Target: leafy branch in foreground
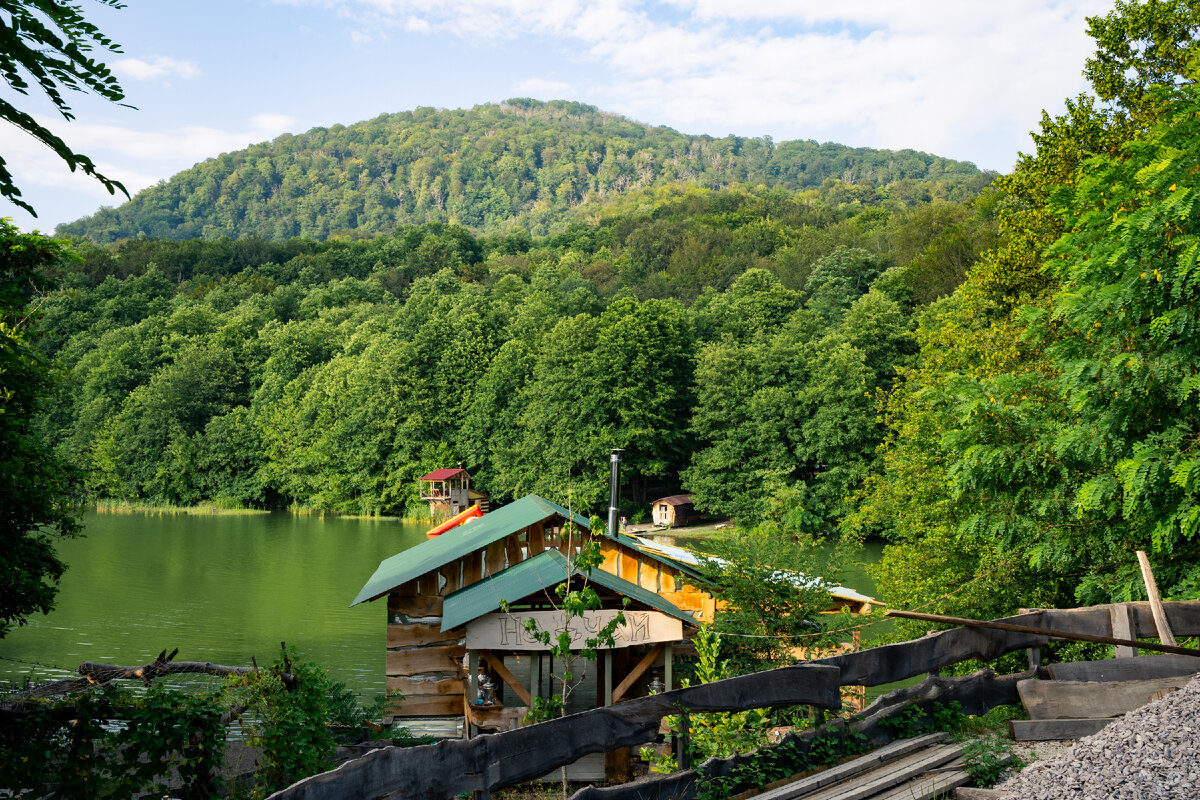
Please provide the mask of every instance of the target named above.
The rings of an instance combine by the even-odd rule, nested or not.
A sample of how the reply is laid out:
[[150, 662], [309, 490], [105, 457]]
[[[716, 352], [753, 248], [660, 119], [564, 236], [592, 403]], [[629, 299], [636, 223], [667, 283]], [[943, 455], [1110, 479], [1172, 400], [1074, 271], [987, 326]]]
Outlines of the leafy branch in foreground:
[[[7, 19], [0, 20], [0, 72], [11, 89], [27, 96], [32, 84], [38, 87], [66, 120], [75, 119], [62, 91], [91, 92], [117, 104], [124, 99], [124, 92], [109, 68], [89, 55], [97, 47], [115, 53], [121, 52], [118, 45], [85, 19], [79, 6], [69, 2], [0, 0], [0, 11]], [[73, 151], [64, 141], [29, 114], [0, 97], [0, 118], [14, 125], [53, 150], [73, 171], [77, 168], [99, 180], [112, 195], [119, 190], [128, 197], [128, 192], [122, 184], [101, 174], [88, 156]], [[24, 201], [4, 158], [0, 155], [0, 194], [36, 217], [33, 207]], [[117, 10], [125, 6], [117, 0], [96, 0]]]

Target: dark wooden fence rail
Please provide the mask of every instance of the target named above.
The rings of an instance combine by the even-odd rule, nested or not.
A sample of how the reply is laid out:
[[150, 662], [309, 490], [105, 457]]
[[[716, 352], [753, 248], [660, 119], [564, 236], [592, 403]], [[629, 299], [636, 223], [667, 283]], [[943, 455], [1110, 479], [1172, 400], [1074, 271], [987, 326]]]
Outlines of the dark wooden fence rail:
[[[810, 705], [824, 709], [840, 708], [840, 685], [881, 685], [929, 673], [968, 659], [991, 659], [1016, 650], [1039, 647], [1049, 641], [1047, 636], [972, 628], [955, 628], [912, 640], [624, 702], [513, 731], [413, 748], [385, 748], [373, 751], [330, 772], [307, 778], [271, 796], [271, 800], [333, 800], [347, 797], [443, 800], [462, 793], [498, 789], [536, 778], [587, 755], [653, 740], [662, 717], [684, 708], [694, 711], [732, 711], [783, 705]], [[965, 713], [983, 713], [997, 705], [1017, 702], [1016, 682], [1030, 674], [999, 676], [985, 670], [963, 679], [931, 678], [920, 686], [892, 693], [874, 702], [857, 725], [874, 741], [886, 733], [877, 721], [912, 703], [961, 702]], [[1009, 622], [1079, 633], [1112, 632], [1114, 620], [1125, 620], [1137, 637], [1158, 637], [1148, 602], [1065, 610], [1041, 610], [1003, 619]], [[575, 796], [626, 800], [692, 796], [684, 787], [695, 784], [697, 772], [690, 771], [607, 789], [584, 789]], [[1176, 636], [1200, 636], [1200, 602], [1166, 602], [1167, 618]], [[737, 758], [703, 764], [704, 769], [726, 775], [737, 762]]]

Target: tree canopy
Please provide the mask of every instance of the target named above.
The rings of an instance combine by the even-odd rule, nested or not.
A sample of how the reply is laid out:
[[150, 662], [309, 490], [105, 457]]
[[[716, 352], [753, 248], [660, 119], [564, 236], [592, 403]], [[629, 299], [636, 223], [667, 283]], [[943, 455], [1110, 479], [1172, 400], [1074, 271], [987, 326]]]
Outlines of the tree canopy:
[[[356, 237], [390, 234], [397, 226], [444, 222], [483, 232], [508, 232], [518, 227], [538, 236], [611, 208], [612, 202], [628, 195], [631, 209], [647, 202], [637, 190], [675, 186], [717, 189], [737, 184], [775, 186], [789, 191], [818, 190], [838, 204], [917, 206], [933, 200], [967, 200], [987, 186], [993, 176], [969, 164], [910, 150], [886, 151], [810, 141], [774, 142], [767, 138], [693, 136], [636, 122], [583, 104], [562, 101], [542, 102], [519, 98], [462, 110], [423, 108], [278, 138], [203, 162], [137, 194], [131, 202], [58, 227], [58, 233], [108, 243], [140, 236], [177, 239], [259, 236], [266, 239]], [[669, 223], [660, 230], [646, 230], [647, 241], [627, 268], [647, 270], [672, 240]]]
[[1195, 60], [1200, 9], [1184, 0], [1120, 1], [1111, 13], [1088, 21], [1098, 49], [1085, 69], [1096, 93], [1069, 101], [1064, 116], [1043, 117], [1035, 154], [1023, 157], [1014, 173], [999, 180], [1001, 241], [974, 266], [952, 297], [935, 303], [919, 316], [917, 366], [905, 372], [887, 402], [888, 437], [882, 452], [884, 473], [870, 479], [853, 523], [893, 540], [878, 574], [887, 600], [900, 605], [933, 602], [944, 610], [999, 615], [1020, 607], [1127, 600], [1142, 594], [1132, 551], [1148, 550], [1167, 595], [1196, 595], [1189, 447], [1197, 432], [1189, 395], [1197, 362], [1190, 344], [1194, 287]]

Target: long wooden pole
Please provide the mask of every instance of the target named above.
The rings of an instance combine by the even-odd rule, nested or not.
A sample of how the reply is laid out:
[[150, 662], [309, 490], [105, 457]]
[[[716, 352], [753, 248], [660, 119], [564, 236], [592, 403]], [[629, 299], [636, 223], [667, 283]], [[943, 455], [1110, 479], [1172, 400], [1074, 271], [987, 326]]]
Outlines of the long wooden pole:
[[977, 627], [1048, 636], [1054, 638], [1136, 647], [1161, 652], [1200, 657], [1200, 650], [1176, 646], [1096, 635], [1070, 632], [992, 621], [987, 621], [896, 610], [892, 609], [885, 612], [885, 616], [905, 618], [968, 627]]
[[1147, 592], [1153, 615], [1159, 635], [1160, 640], [1165, 644], [1175, 646], [1176, 641], [1169, 627], [1164, 608], [1159, 594], [1154, 576], [1147, 555], [1144, 551], [1138, 550], [1136, 553]]

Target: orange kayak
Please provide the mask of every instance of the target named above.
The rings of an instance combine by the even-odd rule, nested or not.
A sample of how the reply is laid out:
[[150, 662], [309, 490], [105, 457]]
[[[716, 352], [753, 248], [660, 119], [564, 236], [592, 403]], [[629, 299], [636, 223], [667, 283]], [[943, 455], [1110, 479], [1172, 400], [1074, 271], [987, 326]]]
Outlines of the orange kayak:
[[482, 516], [482, 511], [478, 503], [466, 510], [452, 517], [446, 521], [430, 529], [426, 534], [427, 537], [436, 537], [449, 530], [468, 521], [468, 520]]

